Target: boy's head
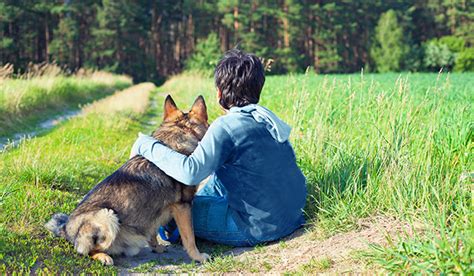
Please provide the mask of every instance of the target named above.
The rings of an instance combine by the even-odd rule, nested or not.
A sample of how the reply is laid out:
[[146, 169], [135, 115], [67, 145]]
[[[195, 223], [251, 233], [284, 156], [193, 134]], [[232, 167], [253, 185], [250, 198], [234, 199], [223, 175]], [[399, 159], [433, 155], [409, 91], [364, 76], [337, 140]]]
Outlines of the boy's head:
[[265, 81], [264, 70], [262, 63], [255, 55], [246, 53], [236, 49], [234, 49], [227, 52], [217, 65], [215, 71], [215, 83], [220, 95], [219, 103], [225, 110], [235, 106], [240, 107], [250, 104], [255, 104], [259, 102], [261, 91]]

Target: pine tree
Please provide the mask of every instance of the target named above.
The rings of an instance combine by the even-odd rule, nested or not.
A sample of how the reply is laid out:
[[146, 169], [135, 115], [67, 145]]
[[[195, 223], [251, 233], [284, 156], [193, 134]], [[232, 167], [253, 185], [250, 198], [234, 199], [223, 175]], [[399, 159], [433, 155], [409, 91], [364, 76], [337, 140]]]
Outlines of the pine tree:
[[312, 63], [316, 72], [336, 72], [338, 68], [338, 62], [342, 59], [339, 54], [337, 42], [338, 35], [340, 28], [333, 28], [342, 23], [335, 20], [338, 18], [342, 18], [337, 16], [338, 11], [335, 3], [324, 4], [318, 3], [313, 6], [315, 20], [314, 25], [314, 59]]
[[193, 55], [187, 60], [186, 65], [187, 70], [193, 70], [203, 72], [207, 74], [211, 75], [214, 69], [222, 55], [218, 38], [215, 33], [211, 33], [207, 38], [199, 41], [197, 45]]
[[148, 76], [149, 64], [145, 54], [144, 44], [147, 39], [147, 34], [144, 24], [138, 24], [149, 14], [142, 9], [147, 6], [139, 1], [111, 0], [103, 0], [101, 5], [97, 11], [97, 25], [93, 28], [92, 33], [94, 38], [90, 43], [89, 47], [93, 53], [94, 63], [107, 70], [119, 73], [124, 73], [133, 76], [135, 80], [145, 80]]
[[73, 70], [82, 67], [89, 57], [87, 47], [86, 49], [87, 42], [91, 40], [91, 30], [92, 24], [95, 20], [96, 11], [99, 0], [85, 0], [83, 1], [67, 1], [63, 4], [54, 8], [51, 12], [59, 17], [59, 22], [57, 26], [54, 30], [54, 35], [51, 44], [51, 54], [53, 59], [61, 64], [66, 66]]
[[390, 10], [381, 15], [375, 30], [375, 42], [371, 49], [371, 55], [376, 65], [377, 71], [381, 72], [396, 71], [401, 71], [401, 63], [407, 52], [408, 48], [404, 41], [404, 33], [402, 27], [399, 26], [396, 13], [394, 10]]
[[[131, 75], [137, 80], [160, 80], [186, 69], [186, 60], [197, 50], [197, 43], [215, 32], [221, 53], [236, 46], [244, 50], [275, 61], [271, 73], [284, 73], [304, 70], [309, 66], [322, 73], [347, 73], [374, 66], [380, 71], [419, 70], [427, 55], [436, 56], [439, 51], [423, 52], [428, 42], [437, 39], [455, 38], [465, 43], [461, 50], [454, 50], [456, 40], [445, 41], [452, 52], [457, 56], [448, 68], [471, 68], [472, 49], [474, 42], [473, 22], [474, 6], [465, 0], [328, 1], [318, 0], [199, 0], [154, 1], [146, 0], [0, 0], [0, 64], [13, 63], [17, 69], [24, 70], [30, 62], [36, 63], [56, 61], [74, 70], [81, 67], [93, 67]], [[464, 64], [456, 67], [458, 61]]]

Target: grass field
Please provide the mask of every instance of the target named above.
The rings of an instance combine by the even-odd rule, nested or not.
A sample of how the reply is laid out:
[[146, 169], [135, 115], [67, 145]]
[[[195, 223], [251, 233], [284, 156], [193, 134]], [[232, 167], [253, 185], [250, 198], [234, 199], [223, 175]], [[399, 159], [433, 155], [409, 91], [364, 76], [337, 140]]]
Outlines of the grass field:
[[0, 137], [4, 136], [8, 136], [16, 132], [23, 132], [39, 121], [47, 117], [72, 108], [77, 109], [80, 104], [84, 104], [111, 94], [116, 90], [122, 89], [132, 84], [131, 79], [126, 77], [102, 72], [95, 72], [90, 75], [84, 76], [65, 76], [61, 75], [51, 76], [43, 76], [26, 79], [22, 78], [16, 79], [0, 79], [0, 119]]
[[[390, 247], [375, 247], [358, 255], [368, 264], [394, 272], [473, 273], [473, 178], [473, 129], [474, 115], [472, 110], [474, 74], [403, 74], [318, 76], [317, 75], [268, 76], [260, 103], [273, 110], [293, 127], [291, 139], [295, 149], [299, 164], [308, 180], [309, 196], [305, 210], [311, 238], [321, 239], [357, 228], [359, 219], [376, 216], [395, 217], [414, 226], [415, 234], [403, 240], [394, 237]], [[114, 272], [116, 268], [107, 268], [86, 258], [79, 257], [65, 241], [53, 238], [41, 226], [54, 213], [71, 211], [84, 194], [98, 182], [117, 168], [127, 159], [130, 147], [138, 131], [149, 130], [151, 126], [145, 122], [152, 120], [161, 121], [160, 108], [150, 108], [147, 113], [118, 111], [110, 115], [92, 112], [85, 116], [68, 121], [44, 136], [25, 141], [19, 147], [0, 154], [0, 272], [29, 271], [53, 273], [59, 271]], [[171, 79], [157, 90], [171, 93], [180, 108], [188, 108], [199, 93], [206, 97], [211, 121], [221, 114], [215, 99], [215, 90], [211, 79], [188, 75], [181, 75]], [[248, 272], [267, 271], [266, 267], [250, 267], [231, 258], [214, 254], [214, 260], [197, 269], [194, 264], [179, 271], [200, 271], [217, 272], [240, 271]], [[308, 273], [314, 270], [331, 266], [331, 260], [322, 259], [303, 264], [299, 272]], [[152, 99], [161, 107], [163, 98], [155, 93]], [[266, 250], [260, 245], [255, 251]]]
[[[314, 235], [326, 237], [356, 228], [358, 219], [377, 215], [394, 216], [422, 229], [409, 240], [395, 241], [390, 248], [375, 248], [367, 255], [367, 259], [391, 271], [460, 272], [473, 272], [473, 199], [472, 195], [474, 163], [473, 148], [474, 114], [472, 108], [474, 101], [474, 74], [402, 74], [356, 75], [317, 76], [311, 75], [268, 77], [261, 98], [261, 104], [273, 110], [293, 127], [291, 140], [295, 148], [299, 164], [308, 180], [309, 195], [306, 208], [307, 219], [312, 222]], [[215, 91], [212, 80], [189, 76], [181, 76], [168, 81], [161, 90], [174, 92], [183, 106], [189, 106], [194, 95], [202, 93], [211, 104], [211, 119], [215, 118], [219, 110], [215, 101]]]
[[[134, 140], [138, 131], [143, 130], [150, 115], [143, 112], [134, 112], [137, 101], [144, 107], [148, 106], [149, 92], [133, 91], [135, 102], [131, 102], [129, 97], [106, 97], [107, 102], [100, 102], [87, 109], [87, 115], [72, 119], [64, 123], [46, 135], [25, 141], [16, 148], [0, 155], [0, 233], [0, 271], [36, 272], [81, 271], [86, 268], [90, 272], [101, 272], [114, 271], [85, 258], [80, 258], [64, 240], [54, 239], [42, 228], [45, 220], [53, 214], [62, 210], [70, 212], [90, 188], [121, 165], [129, 157], [129, 146]], [[110, 106], [110, 112], [104, 109], [104, 105]], [[117, 111], [116, 105], [123, 107]]]

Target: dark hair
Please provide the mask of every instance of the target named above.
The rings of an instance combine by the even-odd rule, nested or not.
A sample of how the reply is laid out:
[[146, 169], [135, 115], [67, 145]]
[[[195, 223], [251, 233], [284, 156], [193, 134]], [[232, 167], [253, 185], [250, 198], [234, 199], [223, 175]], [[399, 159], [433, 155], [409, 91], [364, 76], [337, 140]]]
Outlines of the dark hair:
[[229, 109], [234, 106], [241, 107], [250, 104], [254, 104], [259, 102], [261, 91], [265, 81], [264, 70], [262, 63], [255, 55], [246, 53], [237, 49], [232, 49], [226, 53], [216, 66], [214, 77], [215, 79], [215, 84], [222, 94], [219, 104], [225, 109]]

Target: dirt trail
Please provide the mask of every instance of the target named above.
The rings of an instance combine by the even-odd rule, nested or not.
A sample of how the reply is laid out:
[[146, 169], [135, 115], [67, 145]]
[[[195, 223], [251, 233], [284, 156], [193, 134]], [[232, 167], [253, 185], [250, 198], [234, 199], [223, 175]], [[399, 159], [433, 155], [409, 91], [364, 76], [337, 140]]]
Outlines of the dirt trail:
[[83, 108], [82, 113], [84, 115], [91, 113], [107, 113], [122, 112], [128, 110], [134, 113], [140, 114], [144, 113], [147, 109], [149, 105], [150, 92], [156, 87], [153, 83], [141, 83], [121, 91], [103, 99], [92, 103], [93, 104], [88, 105]]
[[34, 137], [54, 127], [63, 121], [78, 115], [81, 110], [79, 109], [75, 109], [73, 110], [69, 110], [59, 115], [53, 117], [41, 122], [37, 126], [35, 130], [28, 132], [15, 133], [11, 138], [0, 137], [0, 153], [8, 148], [15, 147], [21, 141], [28, 138]]
[[385, 246], [387, 245], [387, 236], [396, 240], [398, 236], [409, 236], [413, 235], [413, 228], [408, 224], [392, 218], [380, 216], [368, 219], [360, 220], [358, 230], [354, 230], [346, 233], [337, 234], [325, 240], [317, 240], [312, 237], [311, 233], [306, 233], [302, 230], [296, 232], [283, 243], [276, 243], [268, 246], [263, 253], [245, 252], [237, 257], [242, 260], [250, 260], [258, 266], [271, 266], [273, 271], [279, 272], [301, 270], [302, 266], [309, 264], [311, 260], [318, 261], [324, 258], [330, 260], [331, 265], [326, 272], [370, 272], [354, 255], [355, 252], [368, 249], [370, 243]]
[[[301, 229], [279, 242], [255, 248], [235, 248], [224, 253], [232, 256], [237, 264], [232, 271], [241, 272], [277, 273], [302, 271], [307, 272], [323, 272], [342, 273], [347, 272], [358, 273], [362, 272], [371, 273], [369, 269], [354, 256], [355, 252], [368, 249], [369, 244], [387, 245], [387, 236], [395, 239], [399, 236], [409, 236], [413, 234], [412, 227], [393, 218], [379, 216], [359, 221], [359, 229], [336, 235], [324, 240], [318, 240], [314, 238], [314, 234]], [[189, 264], [191, 261], [180, 246], [174, 245], [169, 247], [168, 252], [156, 255], [147, 249], [137, 256], [132, 258], [119, 257], [115, 263], [120, 267], [122, 272], [130, 272], [150, 264], [146, 271], [173, 271], [177, 273], [184, 272], [190, 272], [183, 268], [183, 264]], [[311, 267], [311, 263], [326, 259], [330, 264], [323, 269]], [[191, 272], [206, 272], [206, 267], [197, 265]], [[201, 251], [207, 252], [205, 246]]]
[[149, 104], [149, 98], [151, 91], [156, 87], [151, 83], [142, 83], [120, 91], [118, 91], [112, 95], [87, 105], [81, 109], [68, 110], [61, 114], [44, 120], [44, 121], [38, 124], [34, 131], [14, 134], [11, 139], [0, 137], [0, 152], [4, 151], [17, 145], [23, 140], [37, 136], [65, 121], [76, 116], [80, 116], [92, 113], [113, 113], [128, 110], [135, 113], [141, 114], [145, 112]]

